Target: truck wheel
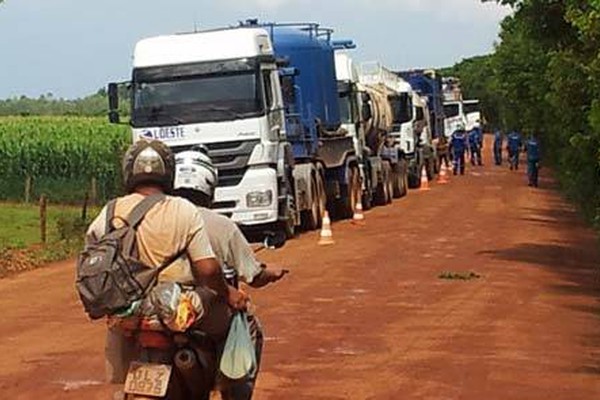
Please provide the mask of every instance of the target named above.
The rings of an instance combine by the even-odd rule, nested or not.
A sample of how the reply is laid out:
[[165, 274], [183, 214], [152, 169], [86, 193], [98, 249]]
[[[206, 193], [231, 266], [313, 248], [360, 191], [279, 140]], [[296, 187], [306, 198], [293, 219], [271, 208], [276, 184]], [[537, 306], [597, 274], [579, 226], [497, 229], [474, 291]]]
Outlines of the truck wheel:
[[388, 172], [387, 177], [388, 177], [387, 186], [387, 200], [386, 204], [391, 204], [393, 200], [394, 196], [394, 186], [393, 175], [393, 171], [392, 167], [390, 163], [387, 163]]
[[410, 168], [408, 172], [408, 180], [409, 188], [414, 189], [418, 189], [421, 185], [421, 179], [420, 175], [416, 172], [414, 168]]
[[402, 185], [401, 196], [399, 197], [403, 197], [407, 195], [408, 193], [409, 184], [408, 179], [408, 175], [405, 170], [403, 174], [402, 172]]
[[310, 208], [302, 213], [302, 225], [305, 230], [314, 230], [318, 228], [321, 219], [320, 214], [320, 204], [319, 191], [316, 177], [312, 175], [311, 182], [311, 204]]
[[349, 174], [348, 184], [345, 190], [342, 191], [342, 196], [341, 203], [339, 206], [338, 213], [341, 218], [352, 218], [358, 202], [362, 194], [360, 182], [360, 178], [358, 170], [356, 167], [350, 167]]
[[434, 163], [431, 159], [426, 162], [426, 170], [428, 181], [433, 181], [435, 177], [435, 168]]
[[295, 211], [295, 206], [294, 193], [290, 179], [294, 179], [290, 175], [284, 184], [283, 189], [283, 198], [280, 202], [279, 207], [280, 211], [279, 222], [279, 229], [281, 229], [287, 238], [290, 239], [294, 237], [296, 232], [295, 229], [295, 219], [294, 215]]
[[327, 196], [325, 188], [324, 180], [323, 175], [318, 168], [316, 177], [318, 190], [319, 208], [318, 221], [317, 228], [320, 228], [322, 225], [322, 219], [327, 208]]
[[404, 181], [404, 177], [401, 171], [400, 164], [396, 164], [393, 168], [392, 175], [393, 191], [393, 198], [398, 198], [402, 197]]
[[382, 163], [382, 181], [378, 184], [377, 189], [375, 200], [377, 205], [385, 205], [390, 203], [392, 199], [393, 192], [392, 177], [392, 173], [390, 164], [387, 160]]
[[372, 208], [373, 204], [373, 198], [370, 189], [366, 189], [368, 190], [362, 195], [362, 202], [363, 210], [368, 210]]

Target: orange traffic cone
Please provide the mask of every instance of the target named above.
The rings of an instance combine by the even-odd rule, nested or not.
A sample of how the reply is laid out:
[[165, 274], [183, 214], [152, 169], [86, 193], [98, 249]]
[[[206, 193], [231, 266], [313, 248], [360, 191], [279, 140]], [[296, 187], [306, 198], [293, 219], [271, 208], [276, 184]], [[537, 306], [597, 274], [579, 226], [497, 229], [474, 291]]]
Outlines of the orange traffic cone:
[[445, 184], [449, 183], [449, 181], [447, 173], [447, 169], [444, 163], [443, 162], [440, 169], [440, 173], [438, 177], [438, 183], [441, 184]]
[[365, 225], [365, 217], [363, 213], [363, 209], [361, 201], [359, 200], [354, 211], [352, 222], [353, 224], [360, 225]]
[[421, 177], [421, 185], [419, 189], [419, 191], [428, 191], [430, 190], [428, 177], [427, 174], [425, 167], [423, 167]]
[[333, 236], [331, 228], [331, 221], [329, 215], [326, 210], [322, 219], [322, 228], [320, 233], [320, 237], [318, 245], [330, 245], [334, 244]]

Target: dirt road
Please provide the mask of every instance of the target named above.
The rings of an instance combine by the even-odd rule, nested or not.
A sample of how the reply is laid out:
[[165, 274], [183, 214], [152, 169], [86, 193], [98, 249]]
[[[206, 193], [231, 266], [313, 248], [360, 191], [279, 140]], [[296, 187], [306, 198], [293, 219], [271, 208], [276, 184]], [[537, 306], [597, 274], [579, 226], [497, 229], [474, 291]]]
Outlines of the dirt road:
[[[409, 196], [387, 207], [368, 211], [366, 227], [358, 227], [344, 221], [334, 225], [335, 246], [317, 247], [317, 233], [304, 234], [281, 250], [264, 255], [264, 260], [289, 267], [293, 273], [281, 284], [252, 294], [265, 327], [267, 342], [256, 399], [474, 399], [579, 400], [600, 398], [600, 305], [598, 301], [598, 241], [554, 190], [552, 180], [543, 171], [540, 190], [527, 188], [523, 170], [513, 174], [507, 167], [492, 167], [489, 161], [484, 168], [469, 169], [466, 177], [454, 178], [449, 186], [434, 185], [430, 192], [411, 192]], [[0, 399], [108, 399], [113, 388], [99, 384], [103, 377], [103, 324], [87, 322], [73, 290], [73, 263], [64, 263], [0, 281], [0, 309], [2, 313], [0, 336]], [[474, 271], [481, 278], [468, 281], [438, 279], [442, 271]]]

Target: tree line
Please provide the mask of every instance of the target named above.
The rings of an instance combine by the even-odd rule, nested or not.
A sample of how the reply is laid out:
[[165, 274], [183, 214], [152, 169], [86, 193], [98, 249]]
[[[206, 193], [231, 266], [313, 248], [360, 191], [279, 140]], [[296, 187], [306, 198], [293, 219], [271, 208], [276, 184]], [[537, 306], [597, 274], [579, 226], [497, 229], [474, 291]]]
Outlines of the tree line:
[[[37, 98], [32, 98], [25, 96], [16, 97], [0, 100], [0, 116], [46, 116], [50, 115], [59, 116], [67, 116], [106, 117], [108, 112], [108, 101], [106, 89], [102, 88], [95, 93], [91, 95], [76, 99], [66, 99], [54, 97], [52, 93], [43, 94]], [[127, 102], [121, 102], [120, 107], [121, 114], [128, 115], [129, 112]], [[128, 96], [127, 88], [123, 87], [119, 97], [125, 100]]]
[[481, 99], [484, 114], [491, 128], [522, 131], [525, 135], [536, 134], [542, 141], [545, 164], [551, 164], [560, 183], [567, 195], [579, 205], [586, 216], [600, 228], [600, 0], [486, 0], [512, 6], [514, 13], [502, 21], [499, 40], [492, 54], [468, 59], [442, 72], [460, 77], [466, 97]]

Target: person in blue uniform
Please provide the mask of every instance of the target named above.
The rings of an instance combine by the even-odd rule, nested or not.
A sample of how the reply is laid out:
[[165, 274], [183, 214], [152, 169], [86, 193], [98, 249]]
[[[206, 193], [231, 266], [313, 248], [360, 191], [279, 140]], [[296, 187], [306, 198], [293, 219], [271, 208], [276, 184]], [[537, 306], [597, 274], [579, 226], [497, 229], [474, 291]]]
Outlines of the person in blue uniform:
[[540, 157], [540, 148], [539, 143], [535, 135], [531, 135], [526, 143], [527, 159], [527, 172], [529, 180], [529, 186], [538, 187], [538, 180]]
[[522, 147], [522, 139], [520, 134], [516, 131], [512, 131], [508, 136], [507, 140], [508, 142], [508, 149], [510, 165], [510, 170], [518, 170], [519, 162], [519, 154]]
[[465, 168], [465, 153], [467, 149], [467, 135], [464, 126], [459, 125], [456, 131], [452, 135], [450, 143], [451, 152], [453, 156], [453, 174], [456, 175], [459, 173], [464, 176]]
[[501, 130], [496, 130], [494, 136], [494, 145], [493, 149], [494, 155], [495, 165], [499, 165], [498, 166], [502, 164], [502, 154], [503, 136]]
[[468, 137], [468, 141], [471, 158], [471, 165], [477, 165], [482, 166], [482, 154], [483, 136], [480, 129], [477, 125], [469, 132]]

